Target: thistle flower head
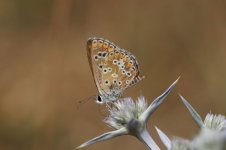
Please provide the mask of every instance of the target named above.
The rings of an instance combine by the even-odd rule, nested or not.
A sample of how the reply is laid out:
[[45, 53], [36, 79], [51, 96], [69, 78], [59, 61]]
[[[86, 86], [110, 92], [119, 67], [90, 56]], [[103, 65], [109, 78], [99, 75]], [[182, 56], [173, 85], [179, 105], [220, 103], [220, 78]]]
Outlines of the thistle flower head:
[[214, 115], [210, 113], [209, 112], [206, 116], [205, 120], [204, 121], [204, 126], [207, 128], [219, 131], [224, 130], [226, 129], [226, 121], [225, 116], [221, 115]]
[[109, 109], [110, 115], [104, 120], [107, 124], [116, 129], [119, 129], [123, 127], [127, 124], [128, 124], [130, 120], [134, 119], [138, 119], [141, 114], [147, 109], [147, 103], [144, 98], [145, 97], [139, 97], [137, 101], [135, 102], [130, 98], [125, 98], [116, 102], [113, 107]]
[[226, 146], [226, 131], [213, 130], [208, 128], [202, 128], [199, 134], [193, 139], [192, 144], [193, 149], [202, 150], [225, 150]]
[[172, 140], [171, 143], [171, 150], [191, 150], [192, 149], [190, 145], [190, 141], [180, 138], [176, 138]]

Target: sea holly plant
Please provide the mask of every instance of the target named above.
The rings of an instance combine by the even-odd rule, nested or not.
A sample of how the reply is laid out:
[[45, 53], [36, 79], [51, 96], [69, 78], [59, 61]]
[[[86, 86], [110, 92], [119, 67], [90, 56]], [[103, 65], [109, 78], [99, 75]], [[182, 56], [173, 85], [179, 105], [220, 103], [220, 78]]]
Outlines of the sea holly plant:
[[167, 148], [169, 150], [225, 150], [226, 148], [226, 121], [225, 116], [221, 115], [214, 115], [210, 113], [207, 114], [204, 121], [202, 120], [200, 116], [184, 97], [179, 94], [180, 97], [182, 101], [186, 107], [189, 111], [191, 115], [200, 128], [199, 134], [192, 139], [193, 140], [188, 140], [181, 138], [175, 138], [172, 140], [169, 139], [166, 134], [156, 127], [156, 129], [162, 141]]
[[[84, 143], [77, 148], [85, 147], [95, 143], [111, 139], [119, 136], [126, 135], [130, 135], [134, 136], [139, 140], [146, 145], [148, 149], [153, 150], [160, 150], [159, 146], [155, 142], [152, 138], [147, 128], [147, 124], [150, 117], [153, 113], [165, 99], [172, 90], [178, 81], [179, 77], [163, 94], [158, 97], [148, 106], [146, 101], [144, 97], [139, 97], [137, 101], [134, 102], [131, 98], [125, 98], [114, 103], [113, 107], [109, 107], [109, 116], [103, 121], [115, 130], [107, 132]], [[179, 96], [182, 101], [197, 124], [200, 128], [199, 132], [193, 139], [189, 140], [183, 138], [177, 137], [170, 139], [166, 134], [156, 127], [157, 132], [161, 140], [168, 150], [226, 150], [226, 121], [225, 116], [221, 115], [215, 115], [208, 113], [203, 121], [199, 114], [195, 110], [184, 97], [179, 94]]]
[[107, 132], [84, 143], [78, 147], [76, 148], [81, 148], [99, 142], [111, 139], [119, 136], [126, 135], [130, 135], [134, 136], [139, 140], [146, 145], [148, 149], [155, 150], [161, 150], [152, 138], [147, 128], [147, 124], [150, 117], [153, 113], [165, 99], [179, 80], [179, 78], [174, 82], [170, 85], [170, 86], [164, 93], [159, 96], [148, 106], [146, 101], [144, 97], [139, 97], [137, 101], [135, 102], [130, 98], [125, 98], [114, 103], [113, 107], [109, 108], [109, 116], [103, 121], [106, 123], [114, 129], [113, 131]]

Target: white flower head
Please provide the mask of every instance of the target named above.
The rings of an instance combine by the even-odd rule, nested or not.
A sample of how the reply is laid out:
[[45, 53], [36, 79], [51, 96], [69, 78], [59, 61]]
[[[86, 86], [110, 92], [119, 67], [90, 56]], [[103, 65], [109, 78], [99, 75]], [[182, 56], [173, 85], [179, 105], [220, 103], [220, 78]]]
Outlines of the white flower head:
[[226, 131], [218, 131], [206, 128], [202, 128], [199, 134], [193, 139], [192, 144], [193, 149], [198, 150], [225, 150], [226, 148]]
[[135, 102], [130, 98], [125, 98], [116, 102], [113, 107], [109, 109], [110, 114], [104, 121], [112, 127], [116, 129], [119, 129], [123, 127], [127, 124], [128, 124], [131, 119], [139, 119], [139, 117], [147, 108], [147, 103], [144, 98], [143, 95], [141, 98], [140, 96], [136, 102]]
[[225, 116], [221, 115], [214, 115], [210, 113], [209, 112], [206, 116], [205, 120], [204, 121], [204, 126], [207, 128], [219, 131], [224, 130], [226, 129], [226, 121]]
[[190, 143], [190, 141], [180, 138], [174, 138], [171, 142], [171, 149], [169, 150], [192, 150]]

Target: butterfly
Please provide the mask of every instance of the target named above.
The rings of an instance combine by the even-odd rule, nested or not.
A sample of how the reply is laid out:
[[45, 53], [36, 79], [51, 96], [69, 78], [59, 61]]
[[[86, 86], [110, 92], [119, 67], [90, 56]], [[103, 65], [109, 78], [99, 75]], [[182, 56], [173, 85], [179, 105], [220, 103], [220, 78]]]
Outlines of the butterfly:
[[134, 55], [133, 56], [130, 52], [120, 48], [110, 41], [106, 39], [93, 37], [95, 38], [89, 38], [87, 42], [87, 54], [89, 63], [94, 80], [99, 93], [96, 99], [96, 103], [103, 103], [114, 102], [121, 98], [124, 91], [128, 88], [142, 80], [144, 76], [140, 74], [140, 71], [138, 67], [138, 63]]

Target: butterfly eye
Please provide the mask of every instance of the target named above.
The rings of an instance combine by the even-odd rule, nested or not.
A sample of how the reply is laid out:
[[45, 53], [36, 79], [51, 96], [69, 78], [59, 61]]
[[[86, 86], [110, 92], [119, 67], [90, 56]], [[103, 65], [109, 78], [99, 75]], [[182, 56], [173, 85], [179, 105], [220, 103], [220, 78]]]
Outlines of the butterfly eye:
[[102, 99], [99, 94], [97, 97], [97, 103], [102, 103]]

